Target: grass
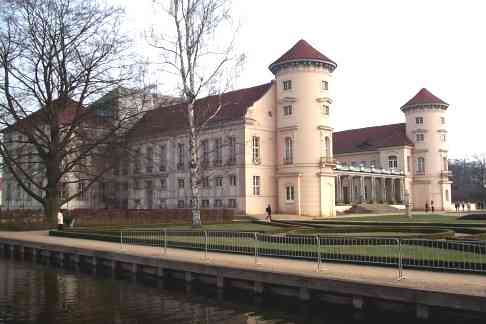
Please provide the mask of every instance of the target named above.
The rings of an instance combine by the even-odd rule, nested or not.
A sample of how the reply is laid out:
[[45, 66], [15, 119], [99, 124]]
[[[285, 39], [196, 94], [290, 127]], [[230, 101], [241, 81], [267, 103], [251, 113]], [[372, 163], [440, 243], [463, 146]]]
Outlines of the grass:
[[387, 222], [410, 223], [432, 223], [455, 224], [472, 224], [470, 223], [485, 224], [486, 226], [486, 220], [464, 220], [458, 219], [459, 217], [455, 215], [437, 214], [416, 214], [411, 218], [409, 218], [405, 215], [384, 215], [374, 216], [352, 217], [338, 217], [333, 219], [325, 220], [321, 221], [324, 222], [328, 221], [332, 222], [334, 221], [345, 222], [361, 221], [366, 222]]

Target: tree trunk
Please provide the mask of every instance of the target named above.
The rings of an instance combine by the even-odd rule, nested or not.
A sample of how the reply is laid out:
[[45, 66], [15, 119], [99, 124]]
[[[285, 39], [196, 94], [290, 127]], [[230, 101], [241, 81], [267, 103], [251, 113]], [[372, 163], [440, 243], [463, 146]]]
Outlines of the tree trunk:
[[199, 169], [197, 149], [197, 136], [195, 124], [194, 119], [194, 99], [188, 105], [188, 116], [190, 133], [189, 135], [190, 163], [190, 181], [192, 204], [192, 223], [193, 227], [201, 227], [202, 225], [200, 213], [200, 208], [199, 203], [200, 199], [199, 194], [198, 173]]
[[59, 206], [58, 193], [56, 189], [52, 190], [50, 187], [46, 192], [46, 198], [45, 202], [44, 207], [45, 214], [49, 223], [51, 223], [55, 224], [57, 220], [57, 214], [59, 210]]

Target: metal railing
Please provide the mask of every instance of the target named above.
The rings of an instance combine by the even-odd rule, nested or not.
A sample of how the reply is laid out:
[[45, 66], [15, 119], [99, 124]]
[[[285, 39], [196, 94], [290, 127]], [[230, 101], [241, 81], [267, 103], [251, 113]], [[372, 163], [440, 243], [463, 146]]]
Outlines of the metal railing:
[[403, 269], [408, 268], [466, 272], [486, 274], [486, 241], [462, 241], [440, 240], [383, 238], [330, 236], [316, 235], [293, 235], [252, 232], [222, 231], [188, 230], [161, 229], [163, 230], [139, 230], [121, 231], [120, 236], [121, 249], [136, 245], [151, 246], [161, 248], [163, 254], [168, 254], [168, 248], [177, 248], [204, 251], [204, 259], [208, 259], [208, 252], [232, 253], [253, 256], [256, 264], [261, 263], [261, 257], [274, 257], [306, 260], [316, 262], [316, 268], [319, 272], [324, 262], [370, 265], [393, 267], [397, 269], [399, 279], [403, 278]]

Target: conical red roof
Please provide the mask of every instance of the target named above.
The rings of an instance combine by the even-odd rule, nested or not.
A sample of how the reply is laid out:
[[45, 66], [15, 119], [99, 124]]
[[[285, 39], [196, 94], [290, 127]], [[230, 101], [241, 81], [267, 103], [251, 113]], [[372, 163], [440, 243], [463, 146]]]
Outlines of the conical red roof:
[[330, 65], [334, 68], [338, 66], [336, 63], [320, 52], [313, 47], [307, 42], [305, 40], [301, 39], [289, 50], [278, 59], [269, 66], [269, 69], [273, 72], [275, 67], [279, 66], [278, 65], [290, 62], [294, 62], [304, 60], [315, 61], [325, 63]]
[[448, 104], [439, 98], [434, 95], [429, 91], [425, 88], [422, 88], [417, 94], [404, 105], [402, 106], [402, 110], [410, 106], [425, 105], [435, 104], [448, 106]]

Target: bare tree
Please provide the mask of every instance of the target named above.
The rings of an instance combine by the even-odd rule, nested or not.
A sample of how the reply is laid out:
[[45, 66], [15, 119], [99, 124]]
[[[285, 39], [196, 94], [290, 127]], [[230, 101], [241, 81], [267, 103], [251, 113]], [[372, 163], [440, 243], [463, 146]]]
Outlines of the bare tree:
[[231, 79], [244, 59], [244, 55], [236, 55], [234, 45], [236, 30], [232, 24], [229, 0], [168, 0], [157, 2], [158, 6], [169, 18], [171, 28], [158, 31], [152, 27], [149, 39], [150, 45], [160, 50], [164, 71], [175, 75], [179, 81], [181, 94], [186, 106], [187, 126], [187, 133], [189, 141], [190, 159], [189, 175], [192, 201], [192, 218], [193, 226], [201, 226], [199, 185], [201, 181], [201, 167], [199, 162], [198, 149], [200, 132], [217, 116], [224, 104], [221, 100], [214, 100], [210, 103], [215, 107], [199, 109], [195, 103], [198, 99], [207, 95], [220, 93], [229, 87]]
[[[53, 220], [60, 207], [65, 203], [83, 194], [112, 167], [111, 161], [115, 161], [126, 146], [125, 134], [143, 110], [145, 91], [129, 90], [124, 85], [133, 85], [134, 69], [129, 51], [131, 42], [122, 32], [119, 24], [124, 12], [116, 7], [101, 4], [94, 0], [4, 0], [0, 5], [0, 120], [3, 136], [0, 142], [0, 150], [4, 171], [31, 197], [41, 204], [49, 220]], [[130, 103], [125, 102], [130, 97]]]

